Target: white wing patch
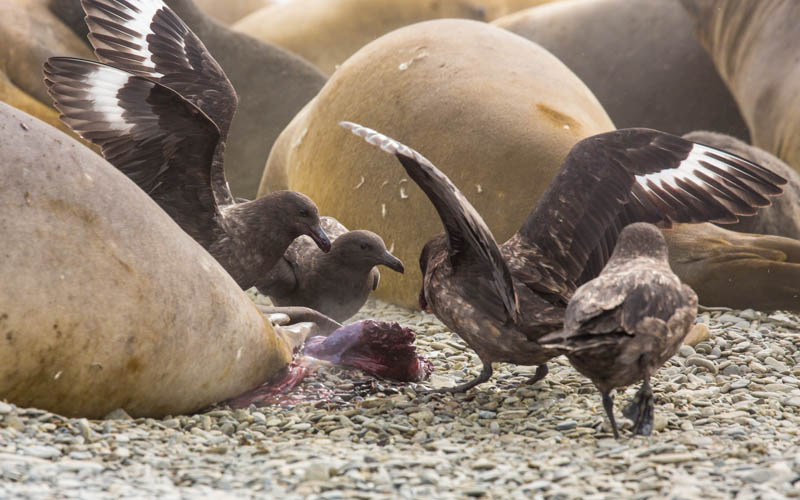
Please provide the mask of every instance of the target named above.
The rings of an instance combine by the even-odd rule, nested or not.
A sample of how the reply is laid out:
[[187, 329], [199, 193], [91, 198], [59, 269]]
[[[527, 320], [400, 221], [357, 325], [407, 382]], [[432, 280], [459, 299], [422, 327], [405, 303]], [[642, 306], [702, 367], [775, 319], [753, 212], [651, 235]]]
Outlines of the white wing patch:
[[[105, 49], [124, 52], [141, 59], [137, 63], [149, 69], [150, 77], [161, 78], [164, 74], [157, 72], [148, 46], [147, 37], [153, 33], [151, 26], [154, 18], [159, 11], [169, 9], [161, 0], [141, 0], [131, 3], [114, 0], [81, 0], [87, 16], [86, 22], [91, 32], [90, 39], [95, 49]], [[120, 40], [124, 45], [109, 42], [105, 37], [112, 37]], [[181, 44], [185, 43], [180, 39]]]
[[[675, 167], [644, 175], [636, 175], [635, 179], [639, 186], [650, 196], [661, 199], [672, 205], [665, 197], [673, 199], [676, 192], [685, 199], [693, 199], [700, 203], [707, 202], [709, 196], [724, 205], [736, 215], [746, 215], [755, 213], [747, 208], [770, 205], [769, 201], [760, 192], [774, 195], [782, 191], [771, 183], [782, 180], [765, 169], [744, 159], [721, 150], [695, 143], [686, 158]], [[703, 201], [700, 196], [707, 197]]]
[[[72, 120], [70, 126], [77, 130], [84, 131], [97, 127], [86, 125], [103, 123], [111, 130], [128, 134], [135, 124], [127, 120], [123, 114], [126, 110], [121, 106], [117, 93], [128, 84], [131, 75], [123, 71], [109, 67], [96, 65], [91, 70], [73, 80], [59, 79], [58, 85], [62, 85], [72, 88], [74, 92], [60, 92], [55, 104], [64, 117]], [[91, 113], [88, 118], [83, 118], [84, 113]]]

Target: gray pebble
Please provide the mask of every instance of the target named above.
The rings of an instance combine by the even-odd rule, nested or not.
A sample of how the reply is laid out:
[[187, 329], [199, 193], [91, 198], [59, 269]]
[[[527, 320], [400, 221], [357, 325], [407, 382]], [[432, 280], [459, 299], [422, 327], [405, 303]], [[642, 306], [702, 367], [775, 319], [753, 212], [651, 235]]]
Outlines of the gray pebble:
[[106, 420], [133, 420], [130, 416], [125, 410], [121, 408], [116, 408], [118, 409], [113, 410], [106, 415], [103, 419]]
[[562, 431], [574, 429], [577, 427], [577, 422], [574, 420], [567, 420], [566, 421], [558, 422], [560, 423], [556, 424], [556, 430]]
[[788, 366], [784, 363], [772, 357], [767, 357], [764, 361], [765, 364], [770, 367], [782, 374], [790, 372]]
[[36, 445], [32, 446], [19, 448], [21, 452], [26, 455], [44, 459], [49, 459], [53, 458], [60, 457], [62, 454], [61, 450], [52, 446], [42, 445]]
[[782, 404], [789, 407], [800, 408], [800, 396], [796, 396], [785, 399]]
[[697, 356], [694, 356], [687, 359], [686, 362], [686, 366], [697, 366], [705, 369], [714, 374], [718, 373], [717, 372], [717, 367], [714, 362], [705, 358]]

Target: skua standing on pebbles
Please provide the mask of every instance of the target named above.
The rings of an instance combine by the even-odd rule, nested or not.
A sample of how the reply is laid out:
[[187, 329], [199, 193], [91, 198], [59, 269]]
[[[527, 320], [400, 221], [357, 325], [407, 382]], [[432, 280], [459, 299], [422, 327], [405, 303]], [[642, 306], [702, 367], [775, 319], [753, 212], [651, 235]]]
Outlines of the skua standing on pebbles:
[[653, 427], [653, 395], [650, 384], [650, 376], [677, 352], [694, 323], [697, 312], [697, 296], [690, 287], [682, 283], [669, 267], [666, 241], [658, 228], [648, 223], [635, 223], [625, 227], [609, 260], [599, 276], [579, 287], [570, 300], [565, 313], [563, 330], [541, 337], [538, 343], [549, 348], [557, 348], [566, 354], [574, 367], [592, 381], [601, 393], [603, 404], [616, 438], [619, 434], [613, 411], [612, 389], [627, 386], [642, 380], [642, 386], [623, 413], [634, 422], [633, 433], [649, 435]]
[[244, 289], [259, 285], [293, 240], [300, 235], [309, 235], [324, 252], [330, 249], [330, 241], [320, 225], [317, 207], [307, 196], [291, 191], [279, 191], [253, 201], [239, 203], [233, 198], [224, 174], [223, 159], [227, 134], [237, 105], [237, 96], [229, 80], [197, 36], [160, 0], [82, 0], [90, 33], [89, 38], [100, 62], [60, 57], [49, 59], [44, 65], [45, 81], [64, 122], [84, 138], [100, 147], [106, 159], [139, 185], [190, 235], [207, 249]]
[[354, 315], [365, 303], [371, 291], [377, 288], [381, 276], [376, 266], [384, 265], [397, 272], [404, 273], [403, 263], [386, 249], [384, 241], [377, 234], [364, 230], [348, 231], [346, 227], [332, 217], [321, 217], [321, 225], [331, 240], [331, 251], [322, 253], [310, 239], [302, 237], [292, 243], [267, 277], [265, 286], [259, 288], [259, 292], [269, 296], [276, 306], [304, 306], [318, 311], [340, 322], [344, 321]]
[[478, 378], [439, 392], [458, 392], [467, 390], [491, 378], [493, 362], [508, 362], [523, 365], [539, 365], [531, 383], [547, 375], [546, 361], [560, 353], [539, 343], [540, 338], [561, 328], [568, 301], [577, 287], [598, 275], [607, 262], [623, 226], [640, 220], [668, 227], [673, 222], [737, 222], [737, 215], [753, 215], [757, 207], [770, 205], [766, 197], [780, 194], [783, 178], [762, 167], [725, 152], [650, 129], [624, 129], [592, 136], [574, 145], [552, 182], [521, 228], [511, 239], [499, 246], [484, 221], [453, 183], [427, 159], [408, 147], [373, 130], [347, 121], [340, 124], [389, 154], [395, 155], [408, 173], [431, 200], [441, 219], [446, 232], [430, 240], [421, 251], [420, 262], [423, 278], [420, 302], [477, 352], [484, 366]]

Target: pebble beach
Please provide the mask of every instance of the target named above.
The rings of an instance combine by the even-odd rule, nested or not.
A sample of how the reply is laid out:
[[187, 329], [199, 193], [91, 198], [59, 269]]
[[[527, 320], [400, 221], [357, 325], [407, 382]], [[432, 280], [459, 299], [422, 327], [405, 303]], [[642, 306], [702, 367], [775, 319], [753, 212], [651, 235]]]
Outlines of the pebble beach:
[[461, 395], [422, 395], [422, 388], [447, 386], [476, 375], [480, 365], [475, 355], [433, 316], [371, 300], [355, 319], [376, 318], [397, 322], [416, 330], [418, 349], [435, 363], [435, 374], [422, 384], [405, 384], [377, 379], [359, 371], [331, 365], [323, 366], [296, 389], [304, 396], [291, 406], [237, 409], [219, 406], [194, 415], [133, 419], [119, 410], [100, 420], [75, 419], [0, 402], [0, 498], [318, 498], [322, 499], [433, 498], [800, 498], [800, 315], [702, 308], [697, 319], [708, 326], [709, 338], [691, 346], [687, 345], [653, 377], [656, 410], [654, 435], [633, 437], [620, 409], [637, 387], [616, 394], [617, 420], [622, 423], [620, 440], [613, 440], [596, 389], [562, 358], [555, 359], [548, 378], [530, 387], [524, 383], [536, 368], [497, 364], [492, 381]]

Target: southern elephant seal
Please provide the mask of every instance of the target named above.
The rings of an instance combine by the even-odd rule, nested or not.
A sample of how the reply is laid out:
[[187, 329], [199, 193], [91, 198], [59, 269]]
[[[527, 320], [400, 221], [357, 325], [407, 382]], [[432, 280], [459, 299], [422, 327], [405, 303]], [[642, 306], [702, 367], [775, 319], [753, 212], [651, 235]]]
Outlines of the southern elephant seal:
[[0, 73], [0, 100], [26, 112], [76, 137], [69, 128], [58, 120], [58, 113], [51, 106], [41, 75], [41, 65], [49, 57], [58, 54], [85, 57], [91, 57], [91, 49], [73, 34], [67, 26], [47, 8], [47, 0], [5, 0], [0, 3]]
[[302, 56], [330, 75], [335, 71], [336, 67], [367, 43], [395, 29], [418, 22], [440, 18], [460, 18], [487, 21], [519, 9], [548, 2], [553, 0], [322, 0], [299, 0], [264, 8], [250, 14], [233, 25], [235, 30], [275, 44]]
[[276, 331], [218, 263], [185, 233], [139, 188], [103, 159], [51, 126], [0, 102], [0, 167], [4, 181], [0, 190], [0, 331], [0, 397], [21, 406], [35, 406], [66, 415], [98, 418], [119, 407], [133, 416], [159, 416], [189, 412], [237, 395], [260, 384], [288, 363], [296, 340]]
[[223, 24], [228, 25], [232, 24], [249, 14], [264, 7], [270, 6], [279, 3], [285, 2], [285, 0], [226, 0], [224, 3], [219, 0], [195, 0], [195, 4], [204, 12], [217, 21]]
[[594, 93], [617, 127], [649, 127], [678, 135], [697, 129], [715, 130], [746, 139], [748, 130], [729, 91], [717, 73], [712, 60], [693, 35], [689, 17], [677, 2], [644, 0], [573, 0], [566, 2], [557, 2], [517, 12], [493, 21], [495, 25], [511, 31], [541, 45], [565, 63]]
[[777, 236], [743, 233], [728, 230], [712, 224], [686, 224], [662, 231], [668, 243], [670, 265], [681, 280], [693, 288], [698, 295], [700, 304], [706, 306], [724, 306], [739, 309], [751, 308], [764, 311], [779, 310], [800, 311], [800, 240]]
[[680, 0], [693, 20], [696, 35], [713, 59], [719, 72], [731, 91], [749, 128], [752, 144], [770, 152], [800, 172], [800, 98], [800, 60], [797, 56], [800, 46], [800, 2], [792, 0], [729, 1], [725, 0]]

